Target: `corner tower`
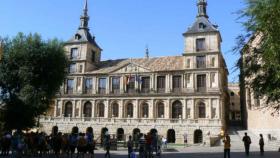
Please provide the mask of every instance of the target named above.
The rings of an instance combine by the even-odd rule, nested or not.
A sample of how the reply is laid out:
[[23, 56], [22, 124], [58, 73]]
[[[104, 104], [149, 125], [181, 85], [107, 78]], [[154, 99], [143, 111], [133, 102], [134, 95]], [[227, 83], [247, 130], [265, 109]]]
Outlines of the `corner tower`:
[[88, 2], [89, 1], [85, 0], [85, 4], [84, 7], [83, 12], [80, 18], [80, 26], [79, 26], [77, 31], [73, 37], [65, 43], [65, 48], [68, 56], [71, 62], [69, 69], [70, 74], [77, 73], [84, 73], [95, 69], [97, 64], [100, 62], [101, 58], [101, 52], [102, 50], [96, 42], [95, 37], [91, 35], [90, 31], [89, 26], [88, 27], [90, 17], [88, 15]]

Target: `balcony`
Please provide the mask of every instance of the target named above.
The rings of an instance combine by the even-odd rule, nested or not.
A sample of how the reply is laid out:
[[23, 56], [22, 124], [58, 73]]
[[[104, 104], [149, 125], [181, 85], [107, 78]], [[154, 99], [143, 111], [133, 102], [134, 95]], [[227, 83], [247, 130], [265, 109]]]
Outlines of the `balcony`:
[[181, 93], [182, 92], [182, 88], [173, 88], [173, 92], [176, 93]]
[[113, 89], [111, 92], [111, 94], [120, 94], [120, 90], [118, 89]]
[[98, 94], [106, 94], [106, 89], [101, 88], [103, 89], [99, 88], [98, 90]]
[[142, 88], [141, 91], [141, 93], [150, 93], [150, 89], [148, 88]]
[[85, 89], [84, 92], [86, 94], [92, 94], [92, 89]]
[[68, 89], [66, 92], [66, 94], [73, 94], [73, 89]]
[[159, 93], [165, 93], [166, 91], [166, 89], [164, 88], [158, 88], [157, 91]]
[[197, 90], [197, 92], [206, 92], [206, 87], [198, 87]]

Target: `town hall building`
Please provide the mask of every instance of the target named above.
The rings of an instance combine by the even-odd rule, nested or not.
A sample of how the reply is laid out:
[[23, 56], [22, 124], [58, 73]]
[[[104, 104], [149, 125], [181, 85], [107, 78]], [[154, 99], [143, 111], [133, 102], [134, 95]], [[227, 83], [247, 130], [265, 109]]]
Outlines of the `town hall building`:
[[40, 119], [43, 131], [50, 133], [53, 126], [58, 126], [60, 131], [70, 133], [73, 126], [77, 126], [80, 131], [84, 132], [88, 126], [94, 129], [95, 138], [98, 138], [106, 131], [113, 135], [119, 140], [126, 140], [129, 135], [134, 135], [138, 133], [147, 133], [151, 130], [166, 138], [169, 143], [182, 143], [186, 138], [190, 144], [202, 143], [210, 145], [215, 143], [219, 138], [221, 131], [226, 129], [227, 81], [228, 70], [221, 51], [221, 45], [222, 39], [218, 27], [210, 22], [206, 11], [207, 7], [207, 0], [197, 0], [198, 13], [196, 19], [192, 26], [183, 34], [185, 46], [183, 52], [178, 52], [179, 56], [157, 57], [151, 57], [147, 56], [143, 58], [109, 60], [105, 61], [101, 60], [102, 52], [102, 48], [97, 44], [96, 39], [89, 31], [88, 21], [89, 21], [87, 0], [80, 21], [80, 25], [77, 31], [71, 39], [65, 43], [65, 50], [71, 63], [69, 67], [69, 73], [60, 91], [57, 95], [49, 112], [49, 116]]

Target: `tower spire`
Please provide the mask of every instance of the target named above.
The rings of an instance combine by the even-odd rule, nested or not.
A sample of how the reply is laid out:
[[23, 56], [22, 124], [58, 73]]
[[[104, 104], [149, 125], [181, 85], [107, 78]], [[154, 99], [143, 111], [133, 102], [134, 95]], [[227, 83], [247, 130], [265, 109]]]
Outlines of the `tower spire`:
[[81, 22], [80, 29], [89, 29], [88, 26], [89, 17], [88, 14], [88, 0], [85, 0], [85, 5], [84, 6], [83, 13], [80, 18]]
[[148, 60], [149, 56], [149, 48], [147, 44], [146, 49], [145, 56]]
[[207, 0], [198, 0], [197, 4], [198, 8], [198, 13], [197, 17], [204, 17], [208, 18], [207, 11]]

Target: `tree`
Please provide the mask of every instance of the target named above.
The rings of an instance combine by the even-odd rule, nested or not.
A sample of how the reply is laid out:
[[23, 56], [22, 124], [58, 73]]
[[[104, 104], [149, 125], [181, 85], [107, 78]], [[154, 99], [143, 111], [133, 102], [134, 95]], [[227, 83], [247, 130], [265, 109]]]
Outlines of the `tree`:
[[20, 130], [34, 127], [36, 124], [36, 117], [43, 114], [49, 107], [51, 99], [56, 95], [67, 74], [68, 61], [63, 48], [63, 43], [55, 39], [53, 40], [43, 41], [39, 34], [34, 34], [24, 35], [23, 33], [19, 33], [15, 38], [11, 39], [7, 38], [3, 40], [3, 56], [0, 62], [0, 100], [2, 100], [1, 113], [3, 114], [0, 119], [4, 124], [5, 129], [16, 129]]
[[[280, 0], [245, 0], [247, 5], [245, 9], [239, 12], [241, 13], [240, 19], [244, 19], [243, 23], [246, 33], [238, 37], [238, 43], [235, 49], [241, 53], [241, 57], [238, 62], [237, 66], [241, 69], [241, 78], [250, 78], [250, 82], [244, 83], [249, 86], [254, 92], [256, 98], [262, 98], [266, 100], [268, 106], [273, 108], [278, 112], [280, 109], [280, 104], [269, 104], [272, 103], [276, 103], [280, 101], [280, 30], [279, 32], [280, 24]], [[244, 57], [244, 53], [247, 53], [250, 52], [250, 56]], [[251, 42], [255, 42], [256, 46]]]

